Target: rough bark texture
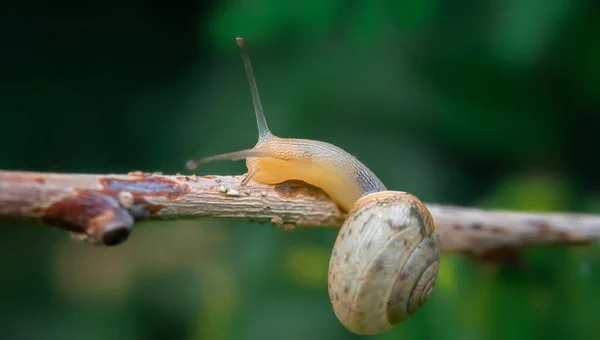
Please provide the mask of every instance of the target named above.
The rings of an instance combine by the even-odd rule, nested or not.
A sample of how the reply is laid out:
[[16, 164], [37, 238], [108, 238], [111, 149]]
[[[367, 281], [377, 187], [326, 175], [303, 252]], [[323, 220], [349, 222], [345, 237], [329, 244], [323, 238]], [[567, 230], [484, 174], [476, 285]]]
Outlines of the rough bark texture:
[[[113, 245], [124, 242], [132, 231], [136, 220], [151, 219], [219, 218], [268, 222], [289, 231], [297, 227], [323, 227], [340, 228], [345, 216], [322, 190], [301, 182], [292, 181], [277, 185], [267, 185], [251, 182], [246, 186], [239, 185], [244, 176], [173, 176], [136, 172], [125, 175], [63, 174], [7, 171], [0, 171], [0, 217], [39, 220], [45, 224], [70, 231], [76, 237], [94, 243]], [[426, 204], [433, 216], [443, 251], [458, 251], [476, 254], [486, 251], [544, 244], [570, 244], [594, 241], [600, 237], [600, 216], [593, 215], [558, 213], [530, 213], [487, 210], [431, 204]]]

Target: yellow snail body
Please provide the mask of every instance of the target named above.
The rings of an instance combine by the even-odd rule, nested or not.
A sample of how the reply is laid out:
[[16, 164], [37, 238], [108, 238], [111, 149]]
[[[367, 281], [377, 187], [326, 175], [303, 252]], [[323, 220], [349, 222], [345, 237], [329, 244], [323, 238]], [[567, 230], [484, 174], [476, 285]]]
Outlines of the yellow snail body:
[[249, 180], [267, 184], [276, 184], [291, 180], [300, 180], [318, 187], [325, 191], [338, 206], [348, 214], [335, 243], [329, 265], [328, 290], [335, 314], [340, 321], [348, 330], [357, 334], [377, 334], [387, 331], [411, 316], [429, 299], [436, 281], [440, 260], [440, 253], [433, 220], [429, 211], [419, 199], [409, 193], [387, 190], [383, 183], [363, 164], [350, 154], [331, 144], [319, 141], [277, 137], [270, 132], [266, 122], [244, 40], [238, 36], [237, 41], [241, 49], [253, 99], [259, 133], [258, 141], [254, 148], [204, 158], [188, 162], [188, 168], [193, 169], [199, 165], [218, 160], [235, 160], [246, 159], [248, 171], [242, 184], [246, 185]]

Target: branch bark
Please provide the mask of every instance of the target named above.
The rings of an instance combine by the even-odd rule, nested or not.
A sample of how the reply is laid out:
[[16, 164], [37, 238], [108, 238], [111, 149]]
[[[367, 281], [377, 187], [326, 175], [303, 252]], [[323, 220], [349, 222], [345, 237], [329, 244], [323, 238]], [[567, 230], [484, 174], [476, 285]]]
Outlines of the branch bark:
[[[146, 219], [186, 219], [193, 218], [246, 220], [271, 223], [286, 230], [291, 230], [297, 227], [321, 227], [340, 228], [345, 216], [322, 190], [298, 181], [291, 181], [276, 185], [266, 185], [254, 182], [243, 187], [239, 184], [244, 176], [167, 176], [156, 173], [135, 172], [123, 175], [64, 174], [10, 171], [0, 171], [0, 218], [25, 219], [34, 220], [69, 231], [75, 237], [93, 243], [113, 245], [124, 242], [132, 231], [135, 222]], [[600, 216], [569, 213], [546, 213], [498, 211], [434, 204], [426, 204], [433, 216], [443, 252], [466, 252], [477, 254], [492, 250], [538, 245], [585, 243], [597, 240], [600, 236]]]

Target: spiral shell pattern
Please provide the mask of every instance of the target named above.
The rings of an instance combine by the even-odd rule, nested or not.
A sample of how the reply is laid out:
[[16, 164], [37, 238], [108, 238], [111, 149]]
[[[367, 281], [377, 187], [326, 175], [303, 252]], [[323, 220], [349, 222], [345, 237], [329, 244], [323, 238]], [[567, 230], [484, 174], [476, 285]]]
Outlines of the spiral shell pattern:
[[425, 206], [414, 196], [408, 193], [393, 191], [383, 191], [365, 195], [358, 200], [348, 215], [336, 239], [329, 265], [328, 290], [335, 314], [342, 324], [353, 333], [367, 335], [385, 332], [408, 318], [422, 307], [431, 296], [437, 277], [440, 260], [440, 252], [432, 216]]

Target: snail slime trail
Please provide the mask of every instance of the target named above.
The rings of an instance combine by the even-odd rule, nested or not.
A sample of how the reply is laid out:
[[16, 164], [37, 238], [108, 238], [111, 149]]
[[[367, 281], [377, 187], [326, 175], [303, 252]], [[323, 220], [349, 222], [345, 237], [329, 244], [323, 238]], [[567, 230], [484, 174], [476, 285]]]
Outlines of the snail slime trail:
[[431, 296], [436, 282], [440, 261], [440, 250], [433, 219], [428, 209], [416, 196], [405, 192], [388, 190], [376, 175], [355, 157], [338, 147], [326, 142], [303, 139], [276, 137], [268, 127], [244, 39], [238, 36], [237, 43], [240, 48], [250, 88], [258, 131], [258, 140], [253, 148], [211, 156], [188, 162], [188, 167], [191, 171], [200, 165], [219, 160], [246, 160], [247, 171], [241, 185], [246, 185], [250, 180], [266, 184], [277, 184], [290, 180], [299, 180], [323, 189], [339, 207], [348, 213], [335, 242], [329, 264], [328, 277], [328, 291], [335, 315], [346, 329], [356, 334], [369, 335], [379, 334], [389, 330], [409, 318], [423, 306]]

